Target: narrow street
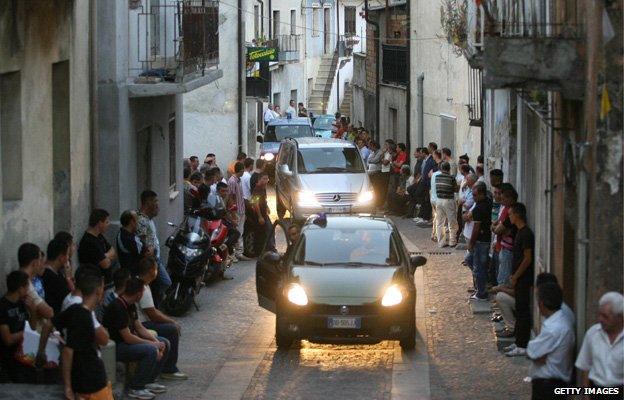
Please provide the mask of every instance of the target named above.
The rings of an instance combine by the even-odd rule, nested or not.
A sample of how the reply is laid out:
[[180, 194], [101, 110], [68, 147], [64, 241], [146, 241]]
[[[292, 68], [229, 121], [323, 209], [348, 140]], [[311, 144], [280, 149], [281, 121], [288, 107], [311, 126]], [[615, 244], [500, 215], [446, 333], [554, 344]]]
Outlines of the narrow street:
[[[234, 280], [215, 283], [203, 290], [198, 299], [200, 311], [193, 311], [181, 319], [183, 334], [181, 341], [180, 368], [190, 375], [188, 382], [168, 383], [169, 391], [158, 399], [177, 399], [183, 393], [185, 399], [471, 399], [523, 399], [529, 397], [530, 386], [521, 382], [527, 373], [528, 361], [506, 358], [497, 351], [495, 338], [488, 314], [473, 315], [468, 303], [466, 289], [471, 281], [467, 270], [460, 266], [461, 251], [439, 253], [428, 238], [429, 230], [417, 227], [408, 219], [396, 219], [409, 251], [422, 251], [429, 259], [428, 264], [417, 271], [415, 278], [418, 292], [416, 312], [419, 336], [414, 352], [403, 353], [396, 341], [385, 341], [375, 345], [331, 345], [302, 342], [301, 348], [293, 348], [287, 352], [277, 351], [274, 339], [275, 317], [258, 306], [255, 288], [255, 265], [253, 261], [236, 263], [229, 271]], [[478, 387], [469, 383], [479, 381]]]

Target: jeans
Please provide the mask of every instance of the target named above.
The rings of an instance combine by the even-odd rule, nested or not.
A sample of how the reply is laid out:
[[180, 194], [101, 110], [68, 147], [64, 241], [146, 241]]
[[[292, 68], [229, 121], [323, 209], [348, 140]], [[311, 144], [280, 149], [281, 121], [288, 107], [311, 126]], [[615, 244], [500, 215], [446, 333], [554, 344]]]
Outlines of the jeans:
[[153, 344], [136, 344], [116, 343], [116, 356], [118, 361], [125, 362], [138, 362], [136, 370], [130, 381], [129, 388], [137, 390], [144, 389], [146, 384], [153, 383], [160, 374], [164, 364], [168, 356], [169, 344], [168, 340], [159, 336], [157, 339], [166, 345], [165, 353], [161, 359], [157, 361], [157, 356], [158, 350]]
[[496, 301], [501, 311], [503, 319], [504, 326], [510, 329], [513, 329], [515, 324], [515, 298], [507, 293], [501, 292], [496, 293]]
[[499, 285], [505, 284], [509, 284], [509, 279], [511, 275], [513, 259], [513, 255], [512, 251], [504, 248], [502, 248], [499, 253], [498, 260], [498, 268], [497, 281]]
[[473, 274], [476, 286], [476, 291], [477, 297], [484, 299], [487, 298], [487, 290], [486, 292], [487, 279], [488, 261], [490, 242], [476, 242], [472, 251], [473, 259]]
[[530, 339], [531, 327], [531, 318], [530, 299], [533, 276], [529, 276], [527, 272], [516, 282], [515, 289], [515, 296], [516, 318], [515, 329], [516, 339], [515, 343], [517, 347], [526, 348]]
[[498, 257], [499, 253], [494, 250], [491, 254], [489, 265], [488, 274], [488, 281], [492, 286], [496, 286], [497, 284], [498, 262]]
[[153, 281], [150, 285], [153, 295], [154, 303], [156, 307], [158, 307], [166, 291], [171, 285], [172, 281], [166, 267], [160, 258], [157, 258], [158, 271], [158, 275], [157, 279]]
[[179, 342], [179, 334], [175, 325], [170, 323], [160, 323], [149, 321], [143, 322], [145, 328], [156, 331], [159, 337], [163, 337], [169, 341], [169, 351], [167, 352], [167, 356], [162, 368], [162, 373], [175, 373], [180, 371], [177, 367]]

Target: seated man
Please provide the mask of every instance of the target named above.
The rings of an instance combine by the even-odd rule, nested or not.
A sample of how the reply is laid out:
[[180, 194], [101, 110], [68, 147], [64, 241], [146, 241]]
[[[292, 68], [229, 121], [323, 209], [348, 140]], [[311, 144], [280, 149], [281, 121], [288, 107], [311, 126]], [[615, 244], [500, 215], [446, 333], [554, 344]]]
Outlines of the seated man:
[[114, 287], [107, 290], [104, 295], [103, 304], [105, 308], [107, 306], [120, 296], [124, 292], [127, 282], [131, 279], [131, 274], [129, 270], [125, 268], [119, 268], [113, 275], [113, 279]]
[[154, 254], [152, 250], [142, 242], [137, 234], [138, 226], [138, 216], [135, 210], [126, 210], [121, 215], [120, 219], [121, 227], [116, 239], [117, 254], [118, 252], [120, 266], [127, 269], [135, 274], [140, 259], [145, 256]]
[[[64, 298], [61, 308], [61, 312], [65, 311], [73, 305], [83, 303], [84, 294], [81, 288], [81, 283], [83, 280], [87, 282], [92, 282], [94, 278], [97, 279], [102, 279], [101, 275], [93, 265], [87, 268], [83, 268], [81, 272], [76, 277], [76, 282], [75, 289]], [[106, 331], [99, 321], [98, 316], [101, 318], [103, 314], [103, 310], [101, 308], [101, 302], [98, 302], [94, 308], [92, 315], [93, 324], [97, 334], [100, 335]]]
[[80, 275], [77, 285], [81, 294], [80, 303], [73, 304], [66, 310], [54, 317], [54, 323], [57, 328], [65, 332], [66, 345], [62, 351], [62, 357], [63, 379], [65, 387], [65, 395], [67, 399], [78, 398], [113, 400], [112, 389], [106, 375], [104, 364], [98, 353], [98, 346], [105, 346], [109, 339], [108, 333], [99, 324], [95, 325], [94, 310], [101, 300], [103, 296], [104, 287], [101, 275], [87, 273]]
[[221, 182], [217, 183], [217, 192], [220, 202], [226, 211], [226, 217], [223, 219], [224, 223], [228, 228], [228, 236], [225, 244], [228, 246], [229, 254], [234, 254], [234, 247], [237, 243], [241, 235], [240, 231], [238, 229], [238, 216], [236, 211], [229, 211], [233, 205], [231, 196], [230, 196], [228, 184]]
[[156, 331], [158, 335], [167, 339], [170, 343], [169, 354], [166, 361], [163, 366], [161, 376], [163, 379], [181, 380], [188, 379], [187, 375], [179, 371], [177, 366], [178, 356], [178, 349], [181, 327], [177, 322], [164, 314], [155, 307], [149, 285], [157, 278], [158, 268], [156, 261], [153, 257], [146, 257], [140, 261], [137, 272], [139, 277], [145, 285], [143, 294], [137, 306], [139, 320], [145, 328]]
[[49, 242], [47, 249], [47, 256], [48, 262], [42, 278], [45, 291], [45, 300], [53, 309], [55, 314], [60, 313], [63, 300], [70, 291], [68, 280], [64, 273], [69, 262], [69, 254], [70, 248], [68, 243], [61, 239], [54, 239]]
[[144, 290], [144, 282], [135, 277], [129, 280], [123, 293], [105, 308], [103, 320], [103, 324], [108, 330], [111, 338], [116, 344], [116, 356], [118, 361], [125, 362], [138, 362], [136, 371], [130, 380], [128, 396], [133, 398], [149, 400], [155, 398], [154, 393], [162, 393], [166, 392], [166, 387], [155, 382], [167, 360], [169, 342], [164, 338], [153, 336], [138, 320], [136, 304], [142, 297]]
[[30, 320], [31, 327], [35, 325], [33, 314], [29, 313], [28, 309], [34, 309], [33, 299], [29, 297], [30, 277], [23, 271], [19, 270], [11, 272], [7, 277], [6, 282], [8, 291], [4, 297], [0, 299], [0, 361], [3, 370], [7, 372], [10, 380], [15, 383], [23, 383], [34, 382], [35, 372], [34, 368], [29, 367], [18, 361], [20, 353], [20, 346], [23, 340], [25, 324], [26, 320]]

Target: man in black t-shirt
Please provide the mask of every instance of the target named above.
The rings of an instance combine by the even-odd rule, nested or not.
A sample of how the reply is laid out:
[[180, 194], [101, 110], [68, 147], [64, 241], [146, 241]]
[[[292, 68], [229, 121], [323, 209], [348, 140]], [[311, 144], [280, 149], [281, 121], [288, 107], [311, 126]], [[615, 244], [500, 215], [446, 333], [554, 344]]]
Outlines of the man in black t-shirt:
[[70, 291], [69, 284], [64, 272], [69, 263], [70, 245], [67, 241], [55, 238], [49, 242], [47, 249], [47, 256], [48, 264], [43, 274], [42, 279], [45, 291], [45, 301], [52, 307], [55, 315], [60, 313], [62, 304], [64, 299]]
[[54, 325], [60, 330], [65, 332], [66, 345], [62, 352], [62, 364], [66, 398], [85, 398], [89, 396], [100, 399], [113, 399], [112, 390], [107, 378], [104, 364], [98, 353], [98, 346], [107, 345], [109, 337], [104, 329], [95, 329], [92, 315], [93, 311], [102, 299], [104, 291], [102, 278], [96, 275], [86, 274], [80, 277], [79, 286], [82, 296], [82, 304], [74, 304], [53, 319]]
[[472, 210], [473, 230], [468, 245], [468, 251], [471, 252], [473, 260], [473, 273], [476, 291], [471, 297], [472, 300], [487, 300], [487, 276], [489, 251], [491, 240], [491, 229], [490, 231], [492, 202], [487, 196], [487, 189], [484, 183], [477, 183], [472, 188], [473, 197], [475, 201], [475, 205]]
[[112, 270], [113, 264], [117, 257], [115, 250], [110, 245], [103, 235], [110, 225], [109, 214], [107, 211], [100, 209], [94, 209], [91, 213], [89, 219], [89, 226], [79, 243], [78, 250], [78, 259], [80, 264], [91, 264], [99, 267], [105, 279], [105, 284], [112, 282]]
[[260, 177], [255, 185], [252, 190], [252, 194], [250, 202], [254, 214], [250, 222], [255, 232], [255, 248], [253, 252], [254, 255], [259, 255], [262, 250], [262, 246], [268, 241], [266, 248], [270, 249], [275, 247], [275, 242], [274, 237], [272, 234], [272, 224], [269, 216], [270, 212], [267, 201], [266, 187], [269, 181], [268, 175], [265, 171], [258, 174]]
[[0, 363], [2, 368], [8, 375], [10, 380], [15, 383], [28, 383], [34, 382], [34, 369], [21, 364], [16, 358], [18, 354], [20, 346], [23, 340], [25, 322], [31, 318], [27, 310], [26, 303], [34, 301], [28, 297], [29, 285], [29, 276], [24, 272], [20, 270], [11, 272], [6, 279], [8, 291], [5, 296], [0, 299]]
[[527, 210], [523, 203], [517, 203], [510, 207], [509, 218], [518, 230], [514, 239], [513, 256], [513, 272], [510, 278], [510, 285], [514, 287], [515, 293], [516, 320], [515, 327], [516, 341], [505, 355], [509, 356], [525, 356], [527, 344], [530, 339], [531, 327], [531, 319], [530, 300], [531, 288], [533, 284], [534, 266], [534, 252], [535, 240], [533, 232], [527, 225]]
[[169, 341], [161, 337], [155, 338], [138, 320], [136, 305], [142, 297], [144, 289], [144, 282], [137, 277], [133, 277], [126, 284], [124, 292], [107, 306], [104, 313], [103, 324], [108, 330], [111, 338], [116, 344], [116, 356], [118, 361], [125, 362], [134, 361], [138, 363], [135, 374], [131, 377], [129, 387], [130, 387], [129, 396], [136, 398], [150, 398], [150, 393], [162, 393], [166, 391], [166, 387], [155, 382], [169, 356]]

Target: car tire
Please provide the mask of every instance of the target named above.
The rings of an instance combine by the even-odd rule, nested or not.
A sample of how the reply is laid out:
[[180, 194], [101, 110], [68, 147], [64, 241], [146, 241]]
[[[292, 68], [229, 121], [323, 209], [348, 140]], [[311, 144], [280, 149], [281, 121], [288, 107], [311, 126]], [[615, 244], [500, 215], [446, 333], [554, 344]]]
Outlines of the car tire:
[[413, 350], [415, 347], [416, 335], [416, 331], [415, 316], [412, 316], [408, 329], [407, 335], [400, 339], [400, 347], [405, 351]]
[[277, 348], [287, 350], [292, 346], [294, 340], [293, 337], [288, 334], [287, 328], [282, 320], [282, 319], [278, 313], [276, 316], [276, 331], [275, 335]]

